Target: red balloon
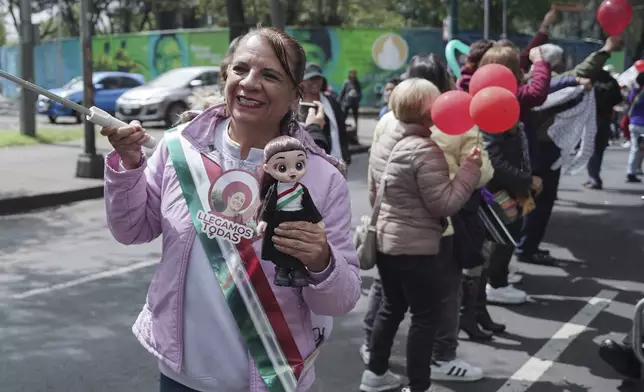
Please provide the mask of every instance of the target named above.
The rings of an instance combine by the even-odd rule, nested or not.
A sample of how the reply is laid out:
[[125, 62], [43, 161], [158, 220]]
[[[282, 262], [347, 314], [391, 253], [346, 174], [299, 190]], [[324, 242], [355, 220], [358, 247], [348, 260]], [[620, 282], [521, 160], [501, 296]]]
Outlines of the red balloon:
[[474, 122], [470, 115], [470, 106], [472, 98], [468, 93], [461, 91], [449, 91], [440, 95], [433, 103], [431, 109], [431, 115], [433, 123], [443, 132], [450, 135], [461, 135], [474, 127]]
[[600, 5], [597, 12], [597, 19], [600, 25], [605, 31], [609, 35], [613, 36], [621, 34], [628, 26], [632, 18], [633, 12], [633, 8], [627, 0], [605, 0]]
[[516, 95], [518, 87], [517, 79], [509, 68], [500, 64], [488, 64], [479, 68], [473, 75], [470, 81], [469, 88], [469, 93], [473, 96], [483, 89], [488, 87], [495, 86], [501, 87], [509, 90], [512, 94]]
[[636, 70], [640, 73], [644, 72], [644, 60], [639, 60], [634, 63], [634, 65]]
[[509, 130], [515, 126], [519, 119], [520, 110], [520, 106], [515, 94], [504, 88], [496, 86], [491, 86], [480, 91], [473, 97], [470, 108], [470, 114], [477, 126], [482, 130], [489, 133], [502, 133]]

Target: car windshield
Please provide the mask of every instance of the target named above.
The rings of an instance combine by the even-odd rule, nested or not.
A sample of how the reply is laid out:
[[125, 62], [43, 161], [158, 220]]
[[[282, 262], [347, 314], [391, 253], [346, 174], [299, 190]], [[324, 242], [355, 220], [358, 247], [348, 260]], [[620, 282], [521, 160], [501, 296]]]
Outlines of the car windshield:
[[155, 87], [167, 87], [172, 88], [181, 87], [186, 85], [192, 80], [203, 72], [203, 69], [193, 68], [179, 68], [177, 69], [171, 70], [161, 75], [155, 79], [148, 83], [148, 86]]
[[[61, 88], [71, 90], [83, 90], [84, 86], [83, 85], [83, 78], [81, 77], [76, 77], [71, 80]], [[94, 77], [94, 83], [97, 83], [98, 79], [98, 78]]]
[[83, 89], [83, 81], [82, 77], [76, 77], [63, 86], [63, 89]]

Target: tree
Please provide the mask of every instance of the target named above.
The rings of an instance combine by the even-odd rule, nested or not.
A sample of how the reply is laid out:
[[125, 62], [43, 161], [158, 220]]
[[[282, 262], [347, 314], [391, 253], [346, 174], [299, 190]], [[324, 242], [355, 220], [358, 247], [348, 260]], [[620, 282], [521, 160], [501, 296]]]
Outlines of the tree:
[[[14, 27], [17, 32], [21, 32], [20, 13], [20, 0], [7, 0], [6, 2], [7, 12], [11, 17]], [[35, 0], [31, 2], [32, 6], [32, 12], [41, 12], [51, 8], [50, 1], [52, 0]], [[40, 38], [42, 39], [46, 38], [55, 31], [55, 26], [51, 23], [44, 23], [40, 25]]]

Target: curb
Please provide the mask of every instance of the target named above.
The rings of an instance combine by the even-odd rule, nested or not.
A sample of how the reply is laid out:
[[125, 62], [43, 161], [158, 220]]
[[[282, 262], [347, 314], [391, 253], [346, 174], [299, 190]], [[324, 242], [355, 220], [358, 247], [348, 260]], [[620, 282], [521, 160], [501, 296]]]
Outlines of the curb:
[[55, 193], [48, 193], [29, 196], [22, 196], [4, 199], [0, 199], [0, 216], [29, 212], [37, 209], [53, 207], [80, 201], [94, 199], [98, 199], [104, 197], [104, 185], [91, 187]]
[[[10, 215], [24, 213], [39, 209], [55, 207], [76, 202], [93, 199], [99, 199], [104, 197], [104, 185], [101, 185], [61, 192], [40, 194], [28, 196], [19, 196], [2, 199], [0, 199], [0, 216]], [[362, 145], [349, 145], [349, 151], [351, 155], [369, 152], [370, 146]]]

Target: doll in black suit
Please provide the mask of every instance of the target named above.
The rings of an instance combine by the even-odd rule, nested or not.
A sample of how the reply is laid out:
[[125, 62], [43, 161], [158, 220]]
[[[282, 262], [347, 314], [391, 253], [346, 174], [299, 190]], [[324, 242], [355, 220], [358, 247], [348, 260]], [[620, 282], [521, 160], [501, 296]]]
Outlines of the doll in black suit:
[[262, 259], [273, 262], [276, 266], [275, 281], [275, 286], [300, 287], [309, 286], [306, 268], [299, 259], [277, 250], [271, 239], [277, 226], [284, 222], [299, 221], [318, 223], [322, 222], [322, 217], [315, 205], [306, 187], [299, 182], [306, 172], [306, 161], [307, 157], [305, 148], [298, 139], [288, 136], [281, 136], [268, 143], [264, 149], [264, 159], [263, 172], [260, 184], [260, 197], [262, 204], [259, 216], [258, 232], [263, 233], [262, 254]]

